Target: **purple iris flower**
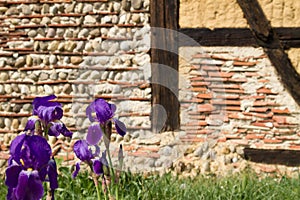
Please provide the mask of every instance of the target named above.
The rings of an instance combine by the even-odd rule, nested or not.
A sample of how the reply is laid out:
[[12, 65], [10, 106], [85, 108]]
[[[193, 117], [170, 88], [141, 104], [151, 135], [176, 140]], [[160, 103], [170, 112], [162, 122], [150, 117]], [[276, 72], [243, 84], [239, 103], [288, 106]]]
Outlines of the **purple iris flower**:
[[28, 121], [25, 127], [25, 131], [30, 131], [31, 133], [38, 132], [41, 130], [36, 130], [38, 126], [42, 131], [42, 127], [43, 128], [45, 132], [52, 136], [59, 136], [59, 134], [62, 134], [67, 137], [72, 137], [72, 134], [60, 120], [63, 116], [63, 110], [61, 104], [57, 102], [55, 102], [49, 101], [54, 99], [57, 97], [54, 95], [49, 95], [51, 96], [40, 97], [36, 97], [33, 101], [33, 116], [29, 117]]
[[[124, 123], [115, 118], [113, 118], [114, 115], [116, 110], [116, 106], [107, 102], [103, 99], [99, 98], [94, 101], [88, 106], [86, 110], [86, 114], [91, 122], [93, 122], [93, 124], [89, 127], [87, 136], [87, 140], [89, 144], [93, 145], [98, 143], [102, 137], [103, 134], [102, 131], [104, 127], [108, 122], [113, 121], [115, 125], [116, 130], [119, 135], [124, 136], [126, 133], [126, 127]], [[100, 127], [95, 126], [98, 123]]]
[[[8, 191], [7, 198], [9, 200], [22, 199], [27, 200], [38, 200], [42, 198], [44, 192], [42, 182], [46, 181], [47, 176], [50, 183], [50, 187], [53, 193], [56, 188], [58, 188], [57, 176], [57, 172], [56, 165], [54, 159], [51, 159], [51, 148], [46, 139], [40, 136], [36, 135], [31, 136], [29, 135], [23, 134], [16, 137], [12, 142], [10, 148], [10, 154], [11, 156], [8, 163], [8, 167], [6, 170], [6, 178], [5, 183], [8, 187]], [[52, 197], [54, 198], [54, 194]]]
[[104, 164], [107, 165], [107, 162], [104, 162], [103, 158], [99, 158], [98, 156], [100, 152], [100, 148], [97, 146], [96, 145], [94, 146], [96, 150], [93, 153], [92, 146], [85, 140], [79, 140], [75, 142], [73, 149], [75, 153], [75, 154], [81, 161], [76, 163], [75, 167], [75, 171], [73, 172], [72, 177], [74, 178], [77, 176], [80, 169], [80, 163], [83, 162], [87, 163], [92, 169], [95, 174], [100, 175], [98, 174], [103, 174], [103, 166]]

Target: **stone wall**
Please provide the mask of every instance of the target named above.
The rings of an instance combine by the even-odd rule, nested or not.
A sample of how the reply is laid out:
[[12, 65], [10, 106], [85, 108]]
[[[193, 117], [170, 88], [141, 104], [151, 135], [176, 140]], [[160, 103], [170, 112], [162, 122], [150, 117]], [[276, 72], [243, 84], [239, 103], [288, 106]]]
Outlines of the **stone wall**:
[[[75, 132], [75, 138], [82, 137], [89, 123], [85, 116], [85, 109], [89, 102], [96, 97], [104, 98], [116, 104], [118, 109], [116, 114], [127, 126], [129, 134], [125, 138], [137, 137], [150, 129], [150, 121], [149, 117], [151, 92], [149, 85], [150, 72], [149, 39], [149, 0], [116, 1], [102, 0], [86, 0], [70, 1], [66, 0], [34, 1], [9, 1], [0, 1], [0, 123], [0, 140], [1, 148], [0, 157], [2, 166], [8, 157], [8, 149], [10, 141], [23, 130], [27, 120], [32, 111], [31, 103], [34, 97], [44, 95], [54, 94], [58, 96], [57, 100], [63, 104], [64, 114], [63, 120], [69, 128]], [[72, 160], [74, 155], [70, 153], [73, 141], [56, 140], [52, 138], [52, 142], [56, 147], [55, 151], [66, 160]], [[113, 138], [119, 141], [121, 138]]]

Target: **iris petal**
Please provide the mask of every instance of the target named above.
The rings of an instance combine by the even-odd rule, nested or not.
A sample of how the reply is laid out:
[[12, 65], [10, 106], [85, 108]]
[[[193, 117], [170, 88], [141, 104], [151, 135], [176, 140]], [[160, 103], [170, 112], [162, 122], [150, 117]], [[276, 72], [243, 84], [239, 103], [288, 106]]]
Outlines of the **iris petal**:
[[114, 114], [115, 106], [111, 106], [114, 104], [110, 104], [108, 103], [103, 99], [96, 99], [95, 102], [95, 110], [98, 121], [102, 124], [106, 123], [106, 122], [112, 118]]
[[6, 177], [5, 184], [9, 187], [13, 187], [13, 188], [17, 186], [18, 182], [18, 178], [21, 171], [22, 171], [22, 167], [18, 165], [11, 165], [13, 166], [9, 166], [6, 170]]
[[79, 140], [75, 142], [73, 149], [75, 153], [76, 156], [82, 161], [90, 161], [93, 157], [92, 153], [89, 149], [88, 147], [88, 143], [84, 140]]
[[40, 97], [36, 97], [33, 101], [32, 106], [33, 104], [33, 115], [38, 115], [38, 108], [42, 105], [48, 104], [49, 100], [55, 99], [57, 97], [54, 95], [48, 95], [50, 96]]
[[126, 131], [126, 127], [125, 124], [117, 119], [113, 119], [117, 133], [122, 136], [123, 136], [125, 135], [127, 130]]
[[93, 170], [95, 174], [100, 175], [98, 174], [103, 174], [103, 165], [99, 159], [93, 159]]
[[87, 142], [91, 145], [95, 145], [99, 142], [103, 135], [102, 131], [99, 124], [98, 123], [94, 123], [90, 125], [88, 129], [87, 138], [86, 137]]
[[[46, 124], [50, 122], [51, 121], [57, 120], [61, 119], [63, 115], [63, 111], [61, 107], [61, 105], [49, 106], [43, 106], [45, 105], [41, 106], [37, 109], [38, 115], [38, 117], [46, 123]], [[54, 103], [53, 101], [52, 103]]]
[[48, 131], [48, 135], [57, 137], [61, 134], [60, 133], [64, 135], [66, 137], [72, 137], [73, 133], [66, 128], [65, 124], [64, 124], [60, 121], [56, 120], [58, 121], [52, 122], [50, 122], [50, 126]]
[[40, 169], [47, 164], [50, 159], [52, 152], [51, 153], [51, 148], [46, 139], [40, 136], [36, 135], [32, 136], [31, 136], [26, 140], [26, 144], [28, 145], [30, 152], [30, 157], [33, 158], [34, 158], [33, 161], [32, 165], [34, 166], [34, 169]]
[[76, 178], [80, 170], [80, 162], [77, 162], [75, 165], [75, 169], [73, 173], [72, 174], [72, 178]]
[[51, 159], [48, 163], [48, 176], [50, 184], [50, 185], [51, 190], [54, 190], [58, 188], [58, 179], [57, 181], [58, 176], [56, 163], [54, 159]]
[[24, 131], [31, 131], [29, 132], [33, 133], [35, 129], [35, 126], [36, 122], [40, 119], [36, 116], [33, 116], [29, 117], [25, 127]]
[[[18, 135], [11, 143], [10, 148], [10, 154], [12, 159], [9, 160], [14, 160], [16, 161], [20, 164], [19, 160], [20, 162], [21, 151], [22, 147], [25, 141], [29, 136], [28, 136], [25, 134], [20, 134], [22, 135]], [[9, 164], [11, 164], [10, 162]]]
[[18, 184], [14, 191], [15, 195], [17, 199], [32, 200], [38, 200], [42, 198], [43, 196], [44, 191], [42, 183], [36, 170], [32, 171], [21, 171], [19, 176], [18, 183]]

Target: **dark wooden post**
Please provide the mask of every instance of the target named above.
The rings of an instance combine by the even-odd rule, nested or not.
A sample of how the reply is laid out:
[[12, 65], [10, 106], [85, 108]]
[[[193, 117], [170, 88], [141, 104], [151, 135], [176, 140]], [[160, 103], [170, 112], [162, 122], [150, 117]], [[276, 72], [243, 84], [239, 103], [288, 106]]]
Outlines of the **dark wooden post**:
[[[179, 129], [179, 113], [178, 90], [178, 46], [177, 35], [179, 15], [179, 0], [152, 0], [150, 8], [151, 18], [151, 45], [152, 81], [151, 79], [152, 87], [152, 104], [155, 108], [156, 103], [164, 107], [167, 116], [166, 121], [163, 120], [161, 114], [158, 109], [153, 109], [152, 116], [152, 129], [154, 132], [171, 131]], [[168, 71], [175, 71], [176, 73], [167, 74]]]
[[252, 32], [258, 44], [263, 47], [265, 52], [276, 69], [280, 77], [282, 82], [295, 100], [300, 106], [300, 77], [291, 63], [288, 56], [285, 52], [279, 39], [278, 35], [276, 34], [271, 26], [257, 0], [237, 0], [238, 4], [242, 9]]

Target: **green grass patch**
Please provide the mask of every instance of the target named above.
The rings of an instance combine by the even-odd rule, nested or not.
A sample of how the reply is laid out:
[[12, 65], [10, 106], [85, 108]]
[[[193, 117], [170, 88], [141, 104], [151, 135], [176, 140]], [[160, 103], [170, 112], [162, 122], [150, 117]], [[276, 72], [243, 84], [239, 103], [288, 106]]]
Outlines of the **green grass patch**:
[[[135, 199], [155, 199], [159, 200], [166, 199], [189, 199], [193, 200], [197, 199], [210, 200], [231, 200], [229, 199], [246, 200], [293, 200], [300, 199], [300, 178], [286, 178], [288, 177], [274, 178], [270, 177], [260, 178], [253, 173], [249, 172], [233, 175], [226, 177], [216, 177], [214, 176], [206, 177], [199, 175], [199, 177], [192, 179], [188, 178], [180, 179], [169, 174], [161, 176], [153, 175], [146, 177], [137, 174], [123, 173], [121, 177], [120, 182], [117, 187], [111, 189], [112, 194], [119, 199], [126, 199], [130, 200]], [[72, 179], [70, 169], [61, 166], [59, 178], [59, 187], [55, 194], [56, 199], [80, 200], [78, 199], [93, 200], [97, 199], [96, 189], [92, 180], [86, 172], [80, 173], [76, 179]], [[5, 199], [6, 193], [6, 187], [3, 178], [0, 182], [0, 199]], [[101, 198], [104, 199], [103, 193], [101, 191]]]

